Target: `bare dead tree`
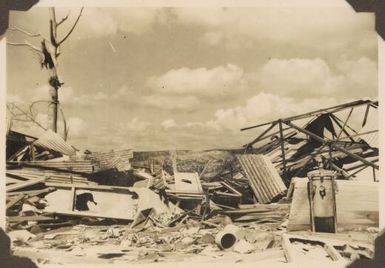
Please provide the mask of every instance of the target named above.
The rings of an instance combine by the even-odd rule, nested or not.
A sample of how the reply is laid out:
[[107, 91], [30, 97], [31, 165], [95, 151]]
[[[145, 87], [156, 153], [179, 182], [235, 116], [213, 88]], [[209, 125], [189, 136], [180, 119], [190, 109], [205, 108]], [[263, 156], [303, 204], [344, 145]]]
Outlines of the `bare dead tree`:
[[[31, 103], [28, 109], [26, 110], [23, 109], [15, 103], [13, 102], [7, 102], [7, 103], [6, 107], [10, 117], [10, 120], [11, 126], [13, 121], [23, 122], [36, 124], [39, 127], [44, 130], [48, 130], [37, 120], [37, 114], [35, 110], [34, 112], [34, 107], [36, 104], [48, 102], [50, 103], [50, 101], [44, 100], [39, 100]], [[64, 140], [67, 140], [69, 129], [63, 110], [59, 107], [59, 110], [61, 114], [63, 123], [63, 129], [64, 131], [63, 136]]]
[[[82, 14], [83, 6], [80, 10], [72, 26], [66, 34], [61, 39], [58, 35], [58, 29], [69, 17], [69, 13], [59, 21], [57, 21], [55, 8], [52, 6], [49, 10], [49, 39], [40, 33], [31, 33], [23, 29], [15, 27], [8, 30], [13, 31], [17, 31], [31, 38], [40, 38], [40, 47], [36, 46], [26, 40], [24, 43], [20, 43], [8, 42], [9, 45], [27, 47], [39, 56], [41, 68], [46, 68], [49, 72], [50, 100], [52, 119], [52, 123], [51, 127], [53, 131], [57, 132], [57, 128], [59, 100], [58, 91], [64, 83], [59, 78], [57, 65], [57, 61], [60, 55], [61, 46], [69, 37], [73, 32], [77, 25]], [[65, 124], [65, 136], [67, 136], [68, 129]]]

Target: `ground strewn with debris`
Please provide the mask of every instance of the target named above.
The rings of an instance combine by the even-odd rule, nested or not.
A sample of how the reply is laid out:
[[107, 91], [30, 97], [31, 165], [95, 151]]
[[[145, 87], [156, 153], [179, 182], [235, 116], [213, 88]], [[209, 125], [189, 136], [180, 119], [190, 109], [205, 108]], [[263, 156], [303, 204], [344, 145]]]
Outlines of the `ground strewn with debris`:
[[[340, 124], [335, 113], [358, 106], [376, 107], [376, 102], [359, 101], [299, 116], [309, 120], [303, 129], [292, 124], [297, 118], [283, 120], [291, 127], [269, 135], [271, 139], [255, 147], [280, 121], [272, 122], [270, 127], [242, 150], [135, 152], [127, 148], [102, 152], [79, 152], [55, 132], [48, 130], [39, 138], [12, 131], [7, 135], [7, 169], [6, 173], [7, 203], [7, 231], [11, 239], [14, 254], [31, 258], [40, 265], [61, 264], [183, 262], [228, 262], [237, 263], [261, 261], [270, 261], [278, 263], [319, 260], [332, 263], [372, 258], [374, 253], [373, 242], [378, 232], [378, 191], [377, 168], [378, 155], [377, 138], [364, 132], [363, 136], [357, 136], [359, 131], [352, 131], [346, 122]], [[342, 132], [349, 141], [343, 141]], [[369, 120], [365, 114], [365, 126]]]

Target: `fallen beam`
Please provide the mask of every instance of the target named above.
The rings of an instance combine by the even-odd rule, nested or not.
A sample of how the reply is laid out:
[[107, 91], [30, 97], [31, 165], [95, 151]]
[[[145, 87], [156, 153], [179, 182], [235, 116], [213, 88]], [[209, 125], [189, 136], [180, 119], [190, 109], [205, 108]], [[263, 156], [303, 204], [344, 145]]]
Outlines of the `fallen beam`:
[[11, 192], [17, 190], [30, 186], [45, 182], [45, 178], [41, 178], [43, 179], [32, 179], [25, 181], [21, 181], [20, 183], [16, 183], [11, 185], [6, 186], [6, 190], [7, 192]]
[[294, 124], [288, 121], [284, 121], [285, 124], [301, 132], [306, 134], [311, 137], [320, 142], [323, 144], [326, 143], [330, 143], [331, 146], [335, 149], [342, 152], [351, 157], [377, 169], [379, 169], [379, 166], [357, 155], [352, 153], [344, 148], [337, 145], [333, 143], [333, 141], [326, 140], [319, 136], [313, 133]]

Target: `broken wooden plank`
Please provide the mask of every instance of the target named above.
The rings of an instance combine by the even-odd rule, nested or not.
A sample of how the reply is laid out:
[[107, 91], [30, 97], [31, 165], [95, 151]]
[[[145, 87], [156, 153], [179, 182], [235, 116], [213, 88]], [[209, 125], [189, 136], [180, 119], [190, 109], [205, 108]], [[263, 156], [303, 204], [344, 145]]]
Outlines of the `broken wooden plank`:
[[282, 237], [282, 246], [284, 253], [285, 256], [288, 263], [290, 263], [294, 261], [295, 257], [294, 249], [292, 248], [291, 243], [287, 234], [283, 234]]
[[42, 194], [48, 193], [57, 190], [53, 187], [48, 187], [50, 188], [46, 188], [41, 190], [21, 191], [11, 192], [7, 193], [7, 197], [12, 197], [20, 195], [20, 194], [27, 195], [30, 197], [36, 196]]
[[147, 208], [149, 209], [142, 210], [138, 212], [130, 226], [131, 229], [144, 227], [148, 221], [150, 217], [153, 213], [153, 208]]
[[17, 190], [25, 188], [29, 186], [30, 186], [45, 182], [45, 178], [40, 178], [42, 179], [31, 179], [26, 181], [22, 181], [19, 183], [13, 184], [6, 186], [6, 190], [7, 192], [11, 192]]
[[24, 199], [25, 195], [24, 194], [20, 194], [17, 196], [12, 197], [10, 201], [8, 203], [7, 201], [6, 208], [7, 210], [20, 201]]
[[320, 240], [316, 237], [303, 237], [299, 235], [287, 234], [282, 234], [282, 244], [287, 262], [295, 262], [301, 259], [299, 255], [294, 248], [293, 243], [298, 243], [309, 244], [321, 247], [325, 252], [327, 257], [334, 261], [342, 261], [343, 259], [340, 253], [336, 250], [332, 244], [325, 240]]
[[231, 193], [235, 195], [235, 196], [242, 197], [242, 194], [230, 185], [228, 183], [224, 182], [220, 182], [224, 187], [228, 189]]
[[39, 215], [37, 216], [7, 216], [7, 221], [11, 223], [18, 223], [28, 221], [50, 221], [55, 219], [55, 217], [51, 216], [43, 215]]

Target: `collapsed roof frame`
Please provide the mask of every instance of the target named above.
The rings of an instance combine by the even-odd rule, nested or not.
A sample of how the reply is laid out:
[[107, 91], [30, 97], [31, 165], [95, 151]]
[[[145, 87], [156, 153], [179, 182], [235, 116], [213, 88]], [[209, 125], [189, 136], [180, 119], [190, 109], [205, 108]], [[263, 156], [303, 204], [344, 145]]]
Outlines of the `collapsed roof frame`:
[[[297, 134], [297, 131], [304, 134], [313, 139], [319, 142], [322, 145], [317, 149], [318, 153], [325, 147], [329, 146], [329, 160], [330, 166], [338, 171], [344, 171], [332, 164], [332, 150], [337, 150], [354, 159], [362, 162], [365, 166], [369, 166], [378, 170], [379, 166], [373, 162], [369, 161], [364, 158], [345, 149], [337, 144], [342, 133], [353, 142], [355, 142], [354, 137], [356, 137], [375, 132], [379, 130], [362, 133], [357, 132], [347, 124], [354, 109], [366, 105], [365, 113], [362, 125], [364, 126], [366, 123], [370, 107], [377, 109], [378, 107], [378, 101], [364, 100], [359, 100], [351, 102], [302, 114], [285, 118], [281, 118], [276, 120], [240, 129], [242, 131], [268, 126], [265, 130], [261, 133], [252, 141], [244, 146], [246, 150], [251, 149], [254, 144], [267, 138], [279, 135], [278, 141], [281, 148], [281, 152], [283, 167], [283, 178], [287, 179], [287, 164], [285, 152], [284, 143], [287, 139]], [[293, 121], [314, 117], [316, 118], [325, 114], [329, 115], [331, 119], [340, 129], [340, 131], [336, 137], [332, 139], [321, 137], [310, 131], [293, 123]], [[344, 122], [335, 115], [335, 113], [348, 109], [350, 109], [349, 114]], [[285, 137], [283, 132], [290, 129], [295, 130]], [[273, 128], [278, 125], [280, 130], [270, 133]], [[347, 132], [347, 128], [354, 132], [355, 134], [351, 135]], [[312, 156], [306, 163], [305, 166], [316, 156]]]

